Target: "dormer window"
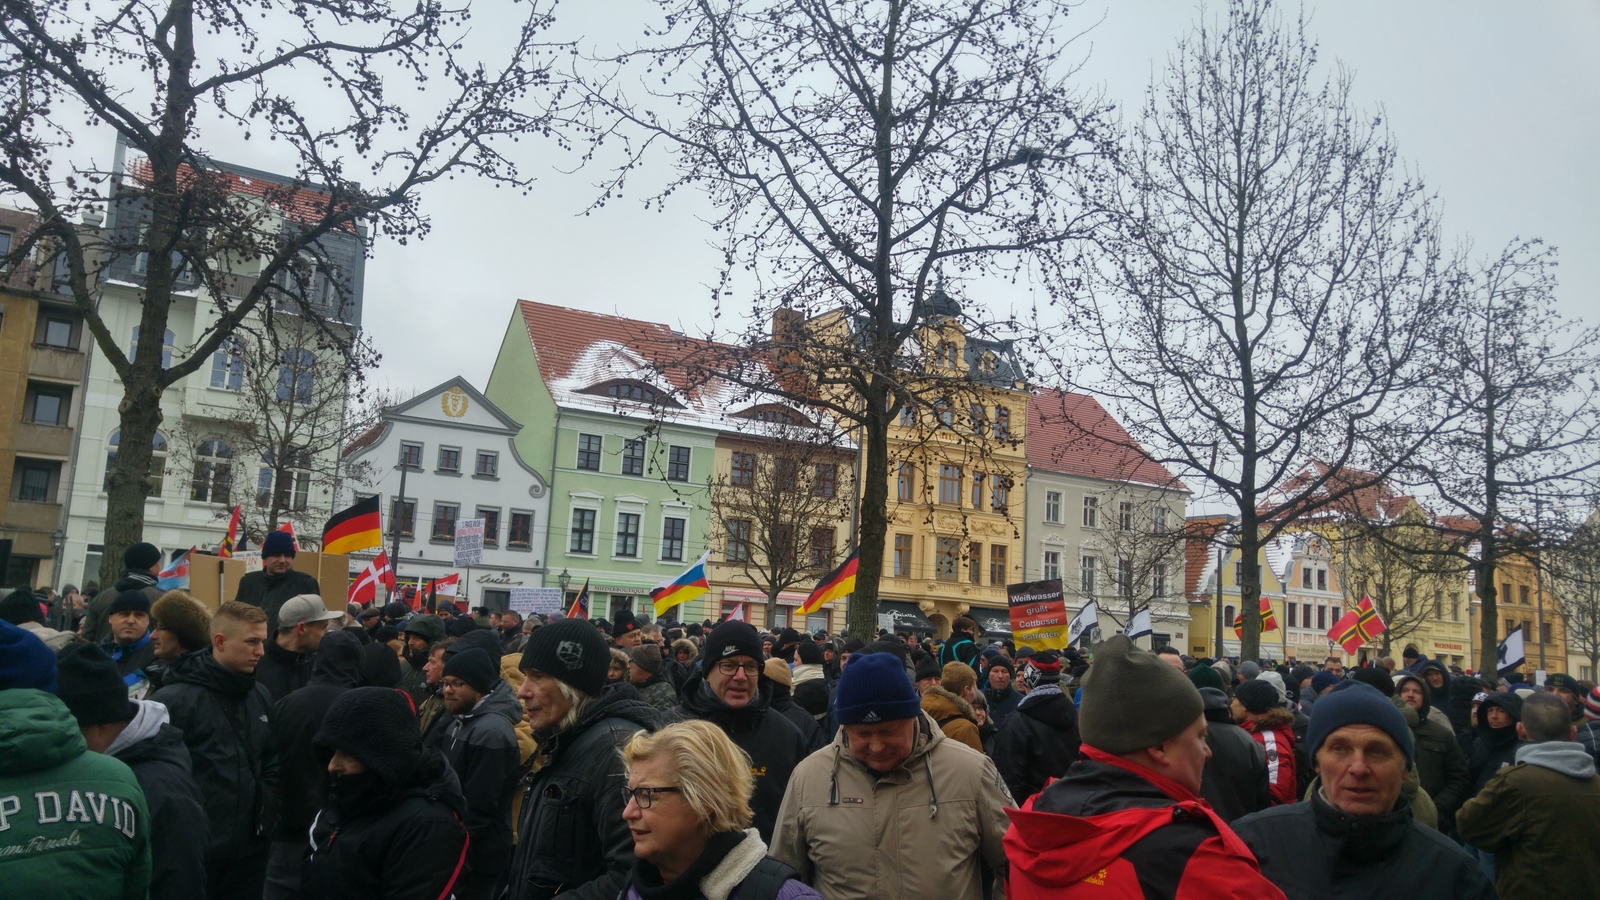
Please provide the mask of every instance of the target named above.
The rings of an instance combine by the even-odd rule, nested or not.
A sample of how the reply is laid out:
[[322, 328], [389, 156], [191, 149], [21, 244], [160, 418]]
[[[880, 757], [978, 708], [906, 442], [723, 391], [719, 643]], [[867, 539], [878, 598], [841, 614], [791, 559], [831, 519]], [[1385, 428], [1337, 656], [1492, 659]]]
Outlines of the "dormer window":
[[782, 406], [769, 404], [756, 407], [734, 414], [741, 417], [764, 423], [792, 426], [812, 427], [813, 423], [801, 414]]
[[993, 353], [989, 352], [984, 352], [980, 358], [979, 363], [979, 367], [981, 372], [988, 374], [994, 373], [996, 366], [996, 359]]
[[624, 401], [644, 404], [677, 407], [679, 405], [650, 385], [641, 381], [629, 379], [606, 382], [584, 390], [583, 393], [604, 396], [616, 401]]

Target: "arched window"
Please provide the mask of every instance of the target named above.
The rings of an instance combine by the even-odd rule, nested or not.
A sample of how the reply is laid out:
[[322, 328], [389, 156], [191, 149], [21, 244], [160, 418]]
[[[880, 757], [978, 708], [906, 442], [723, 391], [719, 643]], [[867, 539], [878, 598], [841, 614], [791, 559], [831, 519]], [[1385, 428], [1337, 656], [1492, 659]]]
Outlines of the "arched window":
[[[170, 368], [172, 361], [175, 342], [175, 333], [170, 330], [163, 331], [162, 358], [161, 364], [163, 369]], [[130, 362], [135, 361], [140, 331], [139, 325], [132, 328], [132, 340], [128, 357]]]
[[[164, 479], [164, 470], [167, 453], [167, 441], [158, 431], [151, 442], [153, 452], [150, 470], [150, 474], [147, 479], [147, 496], [157, 497], [161, 495]], [[120, 443], [120, 429], [112, 432], [107, 439], [106, 470], [104, 489], [109, 491], [110, 481], [110, 474], [114, 465]]]
[[233, 450], [226, 442], [218, 438], [204, 440], [196, 446], [190, 499], [197, 502], [226, 503], [230, 500]]

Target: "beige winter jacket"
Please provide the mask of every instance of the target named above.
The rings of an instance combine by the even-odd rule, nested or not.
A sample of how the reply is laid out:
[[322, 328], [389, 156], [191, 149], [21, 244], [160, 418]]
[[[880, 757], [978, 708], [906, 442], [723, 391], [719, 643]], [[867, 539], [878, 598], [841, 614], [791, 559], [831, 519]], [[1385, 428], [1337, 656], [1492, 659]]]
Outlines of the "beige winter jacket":
[[1009, 823], [1003, 808], [1015, 805], [989, 758], [947, 737], [926, 713], [919, 717], [915, 747], [905, 763], [885, 775], [878, 775], [851, 757], [843, 727], [830, 744], [805, 759], [794, 770], [780, 810], [770, 853], [795, 869], [828, 900], [931, 900], [980, 900], [982, 893], [980, 862], [986, 862], [997, 874], [1005, 871], [1003, 839]]

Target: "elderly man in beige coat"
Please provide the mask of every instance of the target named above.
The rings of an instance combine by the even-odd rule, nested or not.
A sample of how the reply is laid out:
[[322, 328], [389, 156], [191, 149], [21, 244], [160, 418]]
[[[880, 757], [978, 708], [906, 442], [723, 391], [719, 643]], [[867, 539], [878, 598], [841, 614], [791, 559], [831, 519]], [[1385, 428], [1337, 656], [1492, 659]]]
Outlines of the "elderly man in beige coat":
[[772, 841], [771, 855], [791, 866], [828, 900], [883, 899], [895, 900], [981, 900], [984, 877], [1004, 875], [1006, 858], [1003, 841], [1009, 822], [1004, 808], [1015, 805], [990, 759], [947, 737], [923, 711], [917, 694], [897, 656], [887, 653], [853, 657], [837, 688], [836, 713], [841, 729], [832, 743], [803, 760], [791, 776]]

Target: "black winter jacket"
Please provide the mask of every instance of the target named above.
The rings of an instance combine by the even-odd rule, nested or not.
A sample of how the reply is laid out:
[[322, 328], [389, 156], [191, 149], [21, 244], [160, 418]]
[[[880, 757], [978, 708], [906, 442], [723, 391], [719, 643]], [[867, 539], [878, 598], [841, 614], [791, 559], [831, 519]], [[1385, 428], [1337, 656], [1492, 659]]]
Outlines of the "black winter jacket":
[[1449, 719], [1458, 737], [1473, 730], [1471, 719], [1471, 703], [1474, 696], [1485, 689], [1481, 680], [1473, 676], [1453, 676], [1449, 682], [1449, 698], [1447, 703], [1438, 704]]
[[331, 798], [316, 817], [312, 852], [304, 867], [301, 897], [307, 900], [428, 900], [448, 897], [464, 873], [467, 832], [464, 824], [465, 804], [455, 774], [436, 751], [426, 750], [420, 769], [408, 785], [393, 790], [386, 786], [348, 802], [341, 798]]
[[1040, 686], [1023, 697], [1022, 701], [1001, 726], [994, 743], [993, 760], [1011, 795], [1019, 805], [1041, 790], [1050, 779], [1063, 777], [1070, 765], [1078, 759], [1081, 742], [1076, 706], [1057, 684]]
[[316, 579], [309, 574], [292, 570], [280, 577], [271, 578], [263, 569], [245, 574], [241, 579], [236, 594], [232, 599], [262, 608], [269, 616], [268, 630], [269, 642], [276, 633], [278, 626], [278, 612], [285, 601], [300, 594], [321, 594], [321, 588]]
[[[512, 723], [489, 701], [497, 695], [491, 690], [472, 711], [455, 717], [448, 726], [443, 754], [456, 775], [466, 802], [465, 823], [471, 839], [468, 854], [469, 866], [478, 871], [500, 871], [510, 861], [512, 842], [510, 812], [520, 767], [520, 752]], [[496, 687], [507, 684], [502, 680]]]
[[619, 748], [640, 730], [654, 730], [660, 723], [657, 711], [646, 703], [609, 691], [593, 699], [572, 729], [556, 734], [535, 734], [544, 757], [543, 766], [526, 777], [507, 900], [547, 900], [559, 893], [568, 900], [614, 900], [625, 883], [634, 863], [632, 837], [623, 818], [618, 788], [627, 783]]
[[981, 655], [972, 633], [956, 631], [941, 646], [938, 659], [941, 668], [951, 662], [961, 662], [976, 668], [976, 660]]
[[1487, 710], [1497, 705], [1512, 713], [1520, 721], [1521, 699], [1514, 694], [1506, 692], [1493, 692], [1479, 708], [1477, 728], [1459, 738], [1468, 763], [1470, 786], [1462, 802], [1475, 796], [1501, 768], [1515, 765], [1515, 754], [1519, 743], [1514, 724], [1497, 729], [1489, 727]]
[[85, 613], [85, 620], [82, 624], [82, 634], [86, 640], [97, 643], [104, 642], [112, 636], [108, 617], [110, 604], [123, 592], [138, 590], [146, 594], [154, 604], [165, 592], [157, 586], [157, 578], [147, 572], [125, 571], [112, 587], [103, 590], [87, 602]]
[[1341, 900], [1358, 897], [1403, 897], [1409, 900], [1495, 900], [1495, 887], [1478, 863], [1437, 830], [1415, 822], [1403, 794], [1394, 811], [1380, 816], [1351, 816], [1335, 809], [1317, 792], [1311, 800], [1258, 812], [1231, 824], [1254, 853], [1265, 876], [1283, 890], [1290, 900]]
[[794, 703], [788, 685], [773, 684], [772, 709], [784, 715], [800, 732], [806, 743], [807, 755], [821, 748], [831, 741], [823, 737], [822, 730], [816, 719], [811, 714]]
[[1205, 763], [1199, 795], [1207, 800], [1220, 817], [1230, 823], [1247, 814], [1269, 808], [1272, 804], [1268, 768], [1263, 746], [1232, 719], [1227, 695], [1217, 688], [1201, 688], [1207, 727], [1206, 741], [1213, 755]]
[[771, 709], [772, 684], [765, 676], [760, 677], [758, 691], [752, 702], [740, 709], [729, 708], [713, 693], [701, 674], [697, 672], [685, 686], [682, 702], [673, 714], [676, 720], [699, 719], [709, 721], [721, 728], [752, 760], [751, 770], [755, 778], [755, 792], [751, 799], [752, 824], [769, 845], [792, 770], [809, 754], [807, 740], [795, 725], [783, 714]]
[[168, 671], [167, 685], [150, 698], [167, 706], [172, 724], [181, 730], [205, 804], [209, 825], [209, 860], [232, 860], [264, 852], [273, 819], [278, 763], [270, 738], [270, 703], [266, 689], [255, 683], [253, 676], [225, 671], [207, 651], [180, 657]]
[[[1424, 676], [1404, 674], [1396, 680], [1397, 693], [1407, 679], [1419, 683], [1423, 696], [1422, 707], [1417, 711], [1417, 722], [1412, 727], [1416, 748], [1415, 765], [1420, 785], [1436, 806], [1440, 831], [1449, 832], [1456, 812], [1468, 798], [1470, 775], [1467, 760], [1455, 735], [1450, 729], [1428, 718], [1434, 698]], [[1421, 667], [1424, 673], [1431, 667], [1441, 667], [1436, 660], [1430, 660]]]
[[282, 648], [269, 631], [264, 653], [257, 666], [255, 676], [257, 682], [266, 688], [274, 704], [309, 683], [315, 666], [315, 654], [301, 654]]
[[190, 754], [183, 741], [183, 734], [170, 724], [162, 724], [154, 735], [119, 748], [110, 755], [126, 764], [132, 771], [145, 795], [150, 817], [150, 840], [152, 857], [150, 900], [185, 900], [204, 896], [206, 885], [207, 816], [202, 793], [193, 776]]
[[272, 726], [273, 748], [279, 759], [280, 775], [276, 791], [278, 799], [278, 820], [272, 836], [275, 841], [303, 841], [314, 818], [325, 802], [327, 756], [314, 749], [313, 740], [328, 710], [337, 698], [360, 683], [361, 644], [356, 636], [341, 631], [327, 635], [321, 645], [311, 682], [278, 701], [274, 710]]

